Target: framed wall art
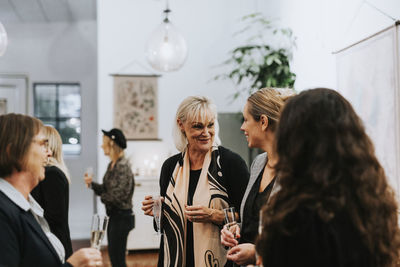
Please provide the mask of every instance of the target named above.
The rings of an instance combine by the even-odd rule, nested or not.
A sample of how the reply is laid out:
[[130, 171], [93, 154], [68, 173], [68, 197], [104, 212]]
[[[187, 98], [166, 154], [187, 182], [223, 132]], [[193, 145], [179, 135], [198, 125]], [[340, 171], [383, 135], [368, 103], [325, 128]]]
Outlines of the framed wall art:
[[114, 112], [113, 116], [114, 120], [114, 127], [119, 128], [123, 131], [128, 140], [158, 140], [158, 75], [125, 75], [113, 74], [114, 82]]
[[27, 92], [28, 84], [28, 76], [21, 74], [0, 74], [0, 114], [12, 113], [31, 114], [28, 110], [28, 96]]

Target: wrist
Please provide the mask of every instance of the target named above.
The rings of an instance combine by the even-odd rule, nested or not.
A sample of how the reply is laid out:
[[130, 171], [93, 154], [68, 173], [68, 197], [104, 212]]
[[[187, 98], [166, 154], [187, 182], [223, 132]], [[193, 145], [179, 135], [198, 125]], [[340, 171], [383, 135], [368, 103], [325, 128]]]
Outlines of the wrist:
[[222, 210], [212, 209], [211, 208], [210, 218], [211, 222], [217, 225], [223, 225], [224, 219], [224, 215]]

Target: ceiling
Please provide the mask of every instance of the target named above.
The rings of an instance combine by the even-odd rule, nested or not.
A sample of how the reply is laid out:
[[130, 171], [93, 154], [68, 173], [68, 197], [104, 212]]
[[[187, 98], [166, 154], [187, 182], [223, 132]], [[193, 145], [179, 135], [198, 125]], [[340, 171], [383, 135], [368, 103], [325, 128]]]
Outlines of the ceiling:
[[0, 0], [0, 22], [31, 23], [41, 23], [64, 22], [71, 22], [92, 20], [96, 20], [96, 0]]

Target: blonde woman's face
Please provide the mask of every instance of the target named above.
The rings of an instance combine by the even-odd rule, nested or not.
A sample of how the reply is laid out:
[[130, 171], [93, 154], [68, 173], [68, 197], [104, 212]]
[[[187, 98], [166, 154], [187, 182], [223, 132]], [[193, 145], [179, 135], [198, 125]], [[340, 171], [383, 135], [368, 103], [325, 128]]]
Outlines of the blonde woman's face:
[[109, 156], [111, 151], [110, 140], [110, 138], [104, 135], [103, 136], [103, 141], [101, 147], [103, 149], [104, 155]]
[[243, 112], [243, 122], [240, 129], [241, 130], [243, 131], [246, 137], [248, 144], [249, 147], [254, 148], [260, 148], [265, 137], [265, 132], [263, 132], [262, 127], [262, 123], [259, 121], [254, 120], [253, 116], [249, 113], [249, 105], [250, 104], [246, 103]]
[[214, 143], [215, 129], [214, 119], [211, 120], [186, 122], [182, 123], [178, 121], [181, 130], [185, 135], [188, 141], [189, 149], [198, 151], [205, 152], [209, 151], [213, 144]]

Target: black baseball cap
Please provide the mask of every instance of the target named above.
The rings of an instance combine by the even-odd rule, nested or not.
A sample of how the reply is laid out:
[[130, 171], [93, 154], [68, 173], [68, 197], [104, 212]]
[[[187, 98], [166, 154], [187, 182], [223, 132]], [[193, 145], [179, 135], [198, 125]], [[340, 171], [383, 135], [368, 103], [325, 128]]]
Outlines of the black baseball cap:
[[127, 148], [126, 139], [123, 133], [120, 129], [114, 128], [109, 131], [102, 130], [103, 134], [113, 140], [117, 145], [123, 149]]

